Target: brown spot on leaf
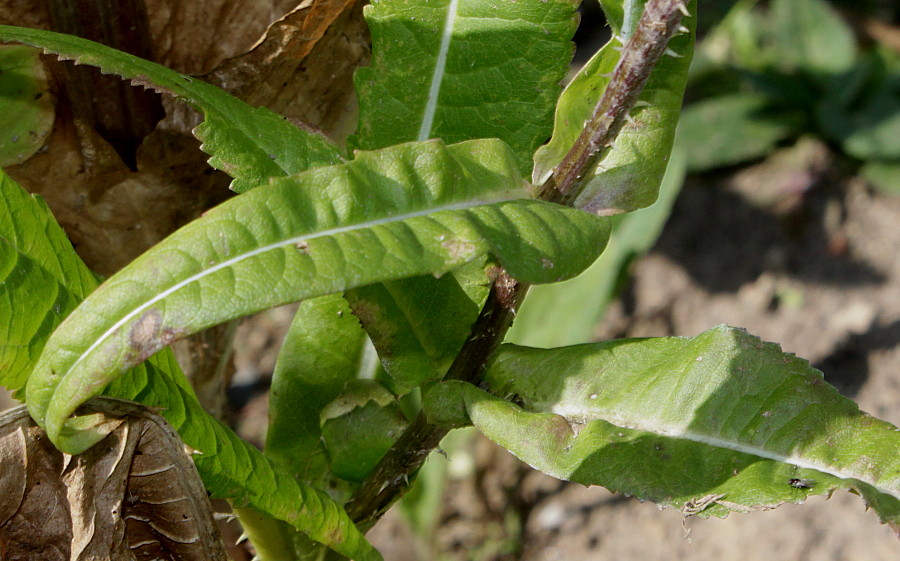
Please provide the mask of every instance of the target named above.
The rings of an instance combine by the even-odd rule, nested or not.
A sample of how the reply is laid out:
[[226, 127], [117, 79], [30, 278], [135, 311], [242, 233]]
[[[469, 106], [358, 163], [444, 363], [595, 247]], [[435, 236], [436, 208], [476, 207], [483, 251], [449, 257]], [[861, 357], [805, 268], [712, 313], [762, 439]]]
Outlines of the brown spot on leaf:
[[129, 335], [129, 340], [131, 351], [128, 356], [129, 361], [142, 362], [163, 347], [181, 338], [187, 334], [184, 330], [174, 328], [170, 326], [164, 326], [160, 311], [154, 308], [144, 312], [138, 320], [132, 325]]
[[151, 309], [144, 312], [138, 320], [133, 325], [130, 331], [129, 340], [132, 348], [140, 352], [144, 349], [148, 348], [155, 343], [162, 324], [162, 318], [158, 309]]
[[447, 252], [450, 259], [455, 262], [462, 262], [467, 260], [474, 256], [476, 249], [475, 244], [467, 241], [451, 238], [442, 242], [441, 245]]

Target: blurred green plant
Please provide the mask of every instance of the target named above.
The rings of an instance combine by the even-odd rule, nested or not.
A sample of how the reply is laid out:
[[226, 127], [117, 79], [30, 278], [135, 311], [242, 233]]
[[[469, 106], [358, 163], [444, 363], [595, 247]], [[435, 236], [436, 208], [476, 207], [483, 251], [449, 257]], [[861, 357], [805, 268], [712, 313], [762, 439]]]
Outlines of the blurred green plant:
[[689, 80], [689, 94], [694, 100], [684, 111], [680, 127], [688, 160], [688, 170], [695, 172], [737, 164], [762, 157], [805, 134], [813, 134], [827, 141], [859, 166], [862, 175], [880, 189], [896, 192], [900, 183], [900, 55], [884, 44], [863, 45], [843, 17], [826, 0], [772, 0], [766, 7], [754, 0], [740, 0], [699, 45]]

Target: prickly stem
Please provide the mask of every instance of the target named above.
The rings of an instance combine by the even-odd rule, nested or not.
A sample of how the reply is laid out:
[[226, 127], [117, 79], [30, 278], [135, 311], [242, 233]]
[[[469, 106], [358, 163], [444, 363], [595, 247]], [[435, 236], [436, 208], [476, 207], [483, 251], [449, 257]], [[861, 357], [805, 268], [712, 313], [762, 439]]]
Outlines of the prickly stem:
[[[540, 188], [536, 198], [571, 206], [583, 187], [584, 179], [595, 165], [604, 151], [609, 149], [624, 124], [631, 109], [640, 105], [637, 99], [653, 68], [666, 49], [669, 41], [680, 25], [682, 16], [687, 14], [686, 6], [679, 0], [649, 0], [637, 27], [626, 43], [622, 56], [600, 101], [582, 133], [551, 176]], [[348, 515], [364, 530], [370, 528], [407, 489], [406, 478], [417, 471], [431, 451], [436, 448], [449, 429], [431, 425], [421, 413], [378, 464], [347, 505]], [[488, 298], [466, 341], [444, 379], [465, 381], [476, 385], [481, 381], [486, 363], [503, 339], [527, 291], [527, 285], [520, 283], [501, 270], [496, 276]]]

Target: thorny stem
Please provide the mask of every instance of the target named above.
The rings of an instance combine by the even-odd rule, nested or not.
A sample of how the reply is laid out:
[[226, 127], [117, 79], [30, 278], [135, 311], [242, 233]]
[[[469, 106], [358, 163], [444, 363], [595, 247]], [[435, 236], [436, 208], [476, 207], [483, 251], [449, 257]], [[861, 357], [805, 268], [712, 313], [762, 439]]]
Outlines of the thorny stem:
[[592, 116], [571, 148], [550, 177], [537, 191], [536, 198], [575, 207], [576, 200], [586, 184], [586, 174], [613, 145], [614, 140], [626, 122], [630, 111], [634, 108], [655, 64], [666, 51], [669, 41], [681, 24], [681, 18], [687, 11], [682, 0], [648, 1], [637, 27], [622, 51], [622, 55], [613, 72], [609, 84], [597, 105]]
[[[408, 488], [409, 479], [418, 469], [430, 453], [447, 433], [448, 429], [429, 423], [421, 412], [414, 421], [382, 459], [355, 494], [346, 509], [351, 518], [364, 531], [368, 530]], [[492, 284], [488, 297], [468, 337], [443, 380], [461, 380], [476, 384], [480, 381], [487, 361], [502, 341], [514, 318], [515, 313], [525, 296], [528, 285], [513, 280], [505, 271], [498, 269], [497, 277]]]
[[[680, 26], [682, 16], [687, 13], [683, 0], [649, 0], [634, 32], [625, 46], [608, 85], [583, 131], [549, 178], [537, 191], [536, 198], [573, 207], [585, 185], [584, 176], [610, 147], [627, 119], [659, 58], [665, 53], [669, 41]], [[421, 413], [381, 460], [347, 505], [348, 514], [364, 531], [371, 527], [408, 488], [409, 479], [449, 430], [432, 424]], [[500, 269], [492, 284], [488, 298], [465, 343], [443, 380], [461, 380], [477, 385], [482, 379], [487, 362], [504, 338], [527, 291], [528, 285], [517, 281]]]

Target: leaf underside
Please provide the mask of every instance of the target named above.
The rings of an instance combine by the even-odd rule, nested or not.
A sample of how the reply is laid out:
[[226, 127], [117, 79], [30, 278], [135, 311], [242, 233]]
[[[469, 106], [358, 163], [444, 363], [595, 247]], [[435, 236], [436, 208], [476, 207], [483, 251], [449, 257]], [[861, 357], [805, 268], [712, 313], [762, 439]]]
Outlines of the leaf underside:
[[[484, 434], [532, 466], [558, 478], [604, 487], [682, 510], [685, 514], [706, 516], [765, 509], [843, 488], [860, 493], [885, 522], [900, 523], [900, 429], [861, 412], [853, 401], [839, 395], [810, 364], [741, 330], [722, 326], [695, 337], [622, 340], [550, 350], [504, 346], [485, 377], [492, 395], [468, 385], [461, 392], [469, 418]], [[495, 396], [512, 397], [520, 406]]]
[[[655, 66], [631, 114], [631, 120], [623, 128], [615, 140], [615, 144], [586, 176], [592, 177], [573, 206], [606, 215], [628, 212], [648, 206], [654, 202], [669, 159], [682, 102], [688, 71], [693, 54], [697, 1], [693, 0], [687, 4], [692, 16], [683, 18], [683, 25], [689, 31], [675, 36], [670, 42], [668, 51]], [[557, 105], [553, 137], [534, 154], [533, 184], [539, 185], [547, 179], [574, 143], [593, 111], [621, 55], [620, 50], [637, 24], [636, 14], [642, 13], [645, 0], [630, 3], [628, 10], [611, 9], [612, 2], [601, 2], [615, 33], [612, 39], [586, 63], [565, 89]]]
[[[290, 523], [293, 527], [349, 556], [362, 559], [379, 559], [378, 554], [367, 543], [335, 502], [283, 472], [257, 450], [208, 414], [201, 406], [169, 349], [165, 349], [111, 383], [104, 391], [105, 395], [137, 401], [158, 408], [188, 446], [203, 453], [193, 458], [211, 496], [231, 499], [236, 506], [250, 506]], [[4, 329], [0, 351], [0, 384], [23, 395], [25, 382], [53, 330], [100, 283], [77, 255], [44, 202], [38, 197], [30, 195], [0, 170], [0, 328]]]
[[174, 340], [210, 326], [273, 306], [387, 280], [429, 273], [439, 274], [489, 253], [496, 255], [509, 271], [527, 282], [548, 282], [576, 275], [594, 260], [609, 236], [607, 221], [577, 210], [526, 199], [485, 202], [524, 194], [513, 162], [502, 142], [485, 140], [445, 147], [438, 141], [402, 145], [378, 152], [359, 153], [353, 162], [278, 180], [228, 201], [169, 237], [112, 278], [87, 299], [52, 336], [28, 383], [29, 408], [54, 441], [66, 450], [66, 437], [59, 434], [67, 417], [82, 403], [127, 369]]

